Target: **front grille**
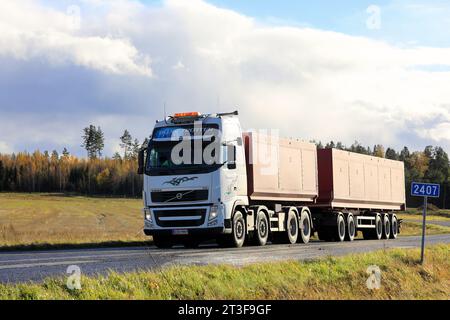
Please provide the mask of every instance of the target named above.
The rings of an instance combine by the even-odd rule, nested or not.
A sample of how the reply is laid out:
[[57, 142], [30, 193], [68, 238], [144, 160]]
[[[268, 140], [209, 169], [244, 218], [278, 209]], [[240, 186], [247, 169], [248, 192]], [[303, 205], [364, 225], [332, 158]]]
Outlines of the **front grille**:
[[[176, 227], [174, 228], [183, 227], [197, 227], [203, 225], [205, 221], [207, 209], [192, 209], [190, 210], [155, 210], [154, 213], [157, 224], [161, 227]], [[176, 218], [184, 219], [182, 220], [177, 220]]]
[[151, 192], [151, 198], [153, 203], [158, 203], [181, 202], [208, 201], [208, 190], [186, 190], [184, 191], [178, 191], [156, 192]]

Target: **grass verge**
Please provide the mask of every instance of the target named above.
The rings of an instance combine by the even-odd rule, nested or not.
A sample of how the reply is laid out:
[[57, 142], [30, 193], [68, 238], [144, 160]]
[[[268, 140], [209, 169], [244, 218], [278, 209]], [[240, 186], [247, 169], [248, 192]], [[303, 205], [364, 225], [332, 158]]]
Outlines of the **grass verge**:
[[[50, 279], [41, 284], [0, 285], [0, 299], [177, 299], [340, 299], [447, 299], [450, 295], [450, 245], [440, 245], [427, 248], [425, 266], [418, 264], [419, 250], [397, 249], [357, 255], [306, 262], [289, 262], [251, 265], [240, 268], [229, 266], [196, 266], [182, 267], [176, 266], [157, 272], [146, 272], [122, 274], [111, 273], [107, 276], [89, 277], [82, 277], [82, 289], [78, 291], [67, 290], [64, 279]], [[368, 277], [367, 268], [374, 265], [381, 269], [381, 286], [379, 290], [369, 290], [366, 285]]]
[[107, 246], [119, 243], [136, 243], [148, 241], [148, 238], [143, 235], [143, 217], [141, 213], [142, 200], [134, 199], [102, 198], [91, 198], [85, 197], [42, 194], [22, 194], [0, 193], [0, 249], [22, 248], [27, 249], [34, 248], [89, 247], [95, 245]]

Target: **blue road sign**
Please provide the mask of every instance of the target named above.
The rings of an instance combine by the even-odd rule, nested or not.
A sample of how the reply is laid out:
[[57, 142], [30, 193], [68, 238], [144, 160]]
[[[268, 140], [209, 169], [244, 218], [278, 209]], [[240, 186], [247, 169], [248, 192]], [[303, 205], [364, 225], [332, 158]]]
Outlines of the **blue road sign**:
[[411, 195], [414, 196], [438, 198], [440, 197], [440, 185], [438, 184], [421, 183], [413, 182], [412, 184], [411, 191]]

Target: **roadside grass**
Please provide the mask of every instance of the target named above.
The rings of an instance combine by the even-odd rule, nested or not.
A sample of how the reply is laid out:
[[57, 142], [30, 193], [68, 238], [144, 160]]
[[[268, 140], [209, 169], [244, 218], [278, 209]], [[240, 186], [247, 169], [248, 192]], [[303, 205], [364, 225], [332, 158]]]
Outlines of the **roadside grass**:
[[[437, 299], [448, 300], [450, 293], [450, 244], [427, 247], [425, 266], [418, 264], [420, 252], [416, 249], [398, 249], [362, 254], [304, 262], [289, 262], [258, 264], [241, 267], [220, 265], [200, 266], [174, 266], [160, 271], [120, 274], [111, 272], [108, 276], [82, 277], [81, 281], [82, 289], [73, 291], [67, 289], [65, 279], [49, 279], [40, 284], [0, 285], [0, 299], [78, 299], [85, 300], [108, 299], [168, 299], [175, 300], [192, 299], [196, 300], [223, 299], [237, 300], [258, 299], [330, 299], [335, 300], [358, 299]], [[381, 288], [377, 290], [369, 290], [366, 284], [369, 277], [367, 270], [369, 266], [378, 266], [381, 271]]]
[[[403, 222], [401, 231], [400, 236], [417, 236], [422, 234], [422, 223], [410, 222]], [[441, 226], [439, 225], [427, 224], [426, 227], [426, 234], [428, 235], [449, 234], [450, 234], [450, 227]]]
[[92, 198], [77, 196], [70, 196], [43, 194], [22, 194], [0, 193], [0, 246], [2, 250], [8, 247], [17, 248], [23, 247], [30, 248], [34, 247], [39, 248], [99, 244], [107, 245], [118, 242], [124, 243], [149, 241], [143, 234], [143, 218], [141, 213], [142, 201], [137, 199], [101, 198]]
[[[445, 221], [450, 220], [450, 210], [444, 210], [442, 209], [430, 210], [431, 209], [427, 210], [427, 219]], [[421, 218], [422, 216], [422, 210], [420, 209], [412, 208], [408, 208], [402, 215], [406, 217], [413, 217], [415, 216]]]

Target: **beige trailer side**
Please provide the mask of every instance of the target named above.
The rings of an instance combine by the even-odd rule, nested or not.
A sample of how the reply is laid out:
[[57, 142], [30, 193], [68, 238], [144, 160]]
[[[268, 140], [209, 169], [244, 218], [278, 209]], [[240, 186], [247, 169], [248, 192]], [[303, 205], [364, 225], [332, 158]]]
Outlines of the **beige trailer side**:
[[247, 164], [248, 195], [252, 201], [272, 201], [306, 203], [310, 203], [314, 202], [318, 195], [317, 151], [315, 144], [292, 139], [284, 139], [272, 136], [253, 133], [244, 134]]
[[334, 208], [359, 209], [380, 210], [403, 210], [405, 207], [405, 185], [404, 162], [396, 161], [386, 159], [353, 153], [335, 149], [324, 149], [318, 151], [319, 185], [319, 192], [318, 205]]

